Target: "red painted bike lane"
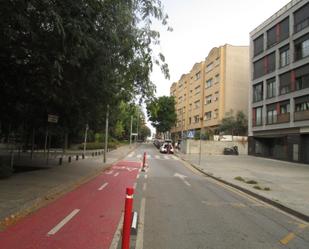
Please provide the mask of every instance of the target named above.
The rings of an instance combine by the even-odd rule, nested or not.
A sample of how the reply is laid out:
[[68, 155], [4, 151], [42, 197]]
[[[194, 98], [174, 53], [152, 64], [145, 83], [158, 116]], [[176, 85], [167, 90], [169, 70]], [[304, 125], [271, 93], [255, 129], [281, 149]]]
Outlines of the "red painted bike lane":
[[137, 175], [141, 166], [141, 162], [133, 162], [123, 161], [115, 164], [107, 171], [103, 172], [98, 176], [89, 182], [84, 184], [34, 213], [26, 217], [13, 226], [0, 233], [0, 249], [6, 249], [102, 249], [109, 248], [118, 224], [124, 205], [126, 187], [132, 187], [136, 180]]

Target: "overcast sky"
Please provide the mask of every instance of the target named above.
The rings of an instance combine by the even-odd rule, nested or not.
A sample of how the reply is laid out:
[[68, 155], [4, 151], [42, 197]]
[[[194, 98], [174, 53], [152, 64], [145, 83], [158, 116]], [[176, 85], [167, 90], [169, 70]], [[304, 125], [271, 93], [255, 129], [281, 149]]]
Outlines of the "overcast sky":
[[249, 33], [259, 25], [289, 2], [289, 0], [161, 0], [169, 17], [169, 24], [174, 29], [173, 32], [165, 32], [166, 28], [162, 28], [156, 25], [161, 34], [161, 44], [158, 49], [165, 55], [167, 62], [169, 66], [171, 79], [166, 81], [158, 68], [155, 69], [151, 76], [152, 81], [157, 85], [157, 96], [168, 95], [170, 86], [173, 82], [178, 81], [183, 73], [188, 73], [191, 69], [194, 63], [202, 61], [208, 54], [213, 47], [217, 47], [224, 44], [239, 45], [249, 45]]
[[[179, 80], [182, 74], [189, 72], [195, 63], [204, 60], [212, 48], [226, 44], [237, 45], [249, 45], [249, 33], [268, 18], [274, 14], [287, 4], [290, 0], [162, 0], [165, 10], [169, 17], [169, 25], [173, 27], [173, 32], [168, 32], [160, 25], [155, 25], [155, 27], [161, 34], [161, 43], [157, 50], [163, 53], [169, 66], [171, 79], [165, 80], [159, 68], [155, 68], [151, 75], [151, 79], [155, 84], [157, 88], [157, 96], [169, 95], [170, 84]], [[154, 133], [154, 128], [150, 126], [148, 121], [149, 126]]]

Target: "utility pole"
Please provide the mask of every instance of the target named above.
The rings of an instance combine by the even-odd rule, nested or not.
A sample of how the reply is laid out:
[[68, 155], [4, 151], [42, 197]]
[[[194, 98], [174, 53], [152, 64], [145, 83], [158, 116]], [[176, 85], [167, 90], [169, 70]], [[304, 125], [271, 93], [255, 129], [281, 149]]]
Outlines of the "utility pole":
[[84, 143], [84, 149], [83, 147], [84, 153], [84, 157], [86, 153], [87, 136], [87, 134], [89, 127], [87, 122], [85, 130]]
[[137, 119], [137, 137], [136, 142], [138, 142], [139, 126], [139, 114], [138, 112]]
[[103, 162], [106, 163], [106, 155], [107, 151], [108, 137], [108, 132], [109, 116], [109, 105], [107, 105], [106, 118], [105, 136], [104, 154]]
[[199, 166], [201, 162], [201, 148], [202, 142], [201, 144], [202, 136], [202, 131], [203, 121], [203, 117], [200, 118], [201, 123], [200, 134], [200, 138], [199, 153]]
[[132, 137], [132, 131], [133, 121], [133, 117], [131, 114], [131, 118], [130, 129], [130, 147], [131, 149]]

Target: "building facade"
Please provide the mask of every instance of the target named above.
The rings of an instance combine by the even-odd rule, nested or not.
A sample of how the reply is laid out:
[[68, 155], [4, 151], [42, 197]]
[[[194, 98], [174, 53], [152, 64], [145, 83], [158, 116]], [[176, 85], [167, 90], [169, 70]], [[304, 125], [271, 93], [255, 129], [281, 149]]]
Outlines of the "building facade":
[[294, 0], [285, 6], [250, 33], [250, 47], [251, 81], [249, 95], [249, 154], [291, 161], [309, 163], [309, 0]]
[[238, 111], [243, 111], [247, 116], [248, 108], [248, 89], [250, 77], [249, 76], [249, 46], [234, 46], [226, 44], [226, 45], [214, 48], [210, 52], [204, 61], [194, 64], [189, 73], [182, 75], [178, 82], [172, 84], [170, 90], [170, 94], [175, 97], [176, 102], [177, 120], [175, 127], [171, 131], [173, 137], [180, 138], [194, 134], [195, 131], [203, 129], [205, 131], [208, 129], [214, 131], [219, 125], [226, 112], [233, 110], [235, 114]]

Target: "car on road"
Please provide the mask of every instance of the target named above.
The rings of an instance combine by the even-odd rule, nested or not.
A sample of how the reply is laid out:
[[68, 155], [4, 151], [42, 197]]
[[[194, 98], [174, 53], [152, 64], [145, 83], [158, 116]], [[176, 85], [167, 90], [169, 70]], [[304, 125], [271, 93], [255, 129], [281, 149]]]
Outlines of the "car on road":
[[163, 143], [163, 144], [160, 148], [160, 152], [163, 153], [167, 153], [172, 154], [174, 153], [174, 149], [171, 143]]

